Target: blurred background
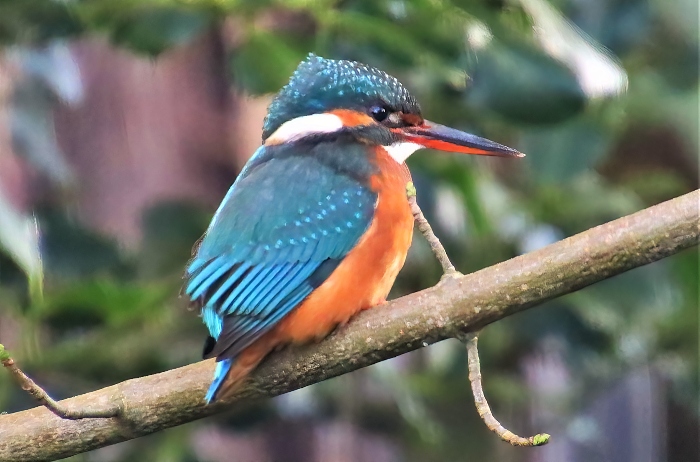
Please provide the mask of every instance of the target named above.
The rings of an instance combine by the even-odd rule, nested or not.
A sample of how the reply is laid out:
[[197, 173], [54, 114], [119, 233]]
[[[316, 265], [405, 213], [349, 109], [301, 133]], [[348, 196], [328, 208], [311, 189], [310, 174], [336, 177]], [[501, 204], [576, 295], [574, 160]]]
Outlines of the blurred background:
[[[461, 272], [474, 271], [698, 188], [698, 3], [693, 0], [265, 0], [96, 0], [88, 1], [0, 0], [0, 338], [27, 373], [59, 399], [199, 360], [206, 328], [177, 296], [192, 244], [204, 231], [219, 201], [260, 142], [262, 120], [270, 99], [308, 52], [369, 63], [398, 77], [422, 103], [425, 117], [505, 143], [529, 154], [524, 160], [508, 161], [421, 152], [410, 159], [420, 203]], [[465, 351], [458, 341], [446, 341], [354, 373], [233, 412], [71, 458], [75, 461], [252, 461], [378, 461], [669, 462], [699, 460], [698, 257], [695, 248], [486, 327], [480, 341], [486, 394], [499, 420], [518, 433], [551, 432], [553, 442], [539, 449], [513, 449], [488, 432], [476, 414], [467, 380]], [[418, 235], [392, 296], [397, 297], [435, 284], [441, 272], [426, 243]], [[0, 372], [0, 411], [15, 412], [36, 404]]]

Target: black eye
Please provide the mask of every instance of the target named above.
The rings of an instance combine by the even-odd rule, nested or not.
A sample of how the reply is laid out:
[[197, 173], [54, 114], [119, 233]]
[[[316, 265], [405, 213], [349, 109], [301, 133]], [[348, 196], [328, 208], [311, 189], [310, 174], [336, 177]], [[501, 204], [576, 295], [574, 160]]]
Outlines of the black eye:
[[373, 118], [378, 122], [382, 122], [383, 121], [387, 118], [389, 114], [388, 110], [384, 107], [380, 106], [374, 106], [370, 109], [370, 113]]

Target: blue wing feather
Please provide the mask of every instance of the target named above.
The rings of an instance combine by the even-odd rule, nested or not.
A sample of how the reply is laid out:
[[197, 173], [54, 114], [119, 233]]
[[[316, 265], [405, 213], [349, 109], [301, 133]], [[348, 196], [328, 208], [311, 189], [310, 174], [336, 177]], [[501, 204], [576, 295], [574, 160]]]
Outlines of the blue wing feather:
[[[270, 329], [297, 306], [328, 277], [346, 254], [354, 247], [371, 223], [377, 199], [376, 193], [356, 178], [346, 175], [311, 155], [272, 157], [266, 156], [264, 146], [251, 160], [227, 194], [187, 269], [184, 293], [201, 306], [203, 319], [216, 343], [209, 354], [220, 361], [210, 393], [213, 397], [236, 355]], [[365, 151], [357, 151], [357, 155], [366, 156]]]
[[[220, 257], [208, 262], [196, 260], [198, 272], [194, 273], [193, 271], [193, 276], [188, 283], [186, 287], [186, 294], [191, 296], [192, 299], [195, 299], [201, 295], [201, 292], [197, 292], [198, 288], [202, 287], [201, 284], [215, 272], [220, 269], [220, 265], [215, 262], [224, 260]], [[205, 285], [202, 291], [206, 289], [209, 286]]]
[[265, 286], [265, 290], [260, 290], [256, 296], [250, 302], [251, 309], [250, 310], [250, 314], [255, 315], [259, 315], [261, 310], [268, 306], [273, 297], [283, 289], [280, 285], [278, 281], [285, 280], [291, 272], [296, 271], [300, 269], [300, 265], [293, 263], [284, 263], [275, 265], [279, 268], [279, 272], [274, 274], [275, 275], [268, 280], [264, 281]]
[[222, 314], [227, 314], [232, 312], [243, 305], [246, 296], [255, 286], [261, 275], [265, 275], [267, 271], [271, 269], [271, 267], [267, 265], [255, 265], [250, 271], [239, 283], [224, 302], [219, 307], [219, 312]]
[[270, 267], [270, 269], [266, 274], [264, 278], [260, 281], [256, 290], [252, 293], [250, 295], [245, 304], [250, 307], [255, 307], [260, 306], [260, 301], [265, 295], [271, 291], [270, 287], [278, 280], [280, 280], [285, 277], [286, 272], [288, 272], [289, 266], [285, 264], [275, 264]]
[[239, 280], [244, 273], [250, 269], [251, 265], [246, 262], [241, 263], [233, 273], [227, 277], [225, 281], [221, 283], [221, 284], [217, 290], [208, 300], [208, 305], [215, 305], [221, 297], [225, 295]]
[[[267, 319], [262, 323], [251, 323], [244, 328], [240, 328], [234, 333], [238, 336], [237, 341], [243, 344], [248, 345], [257, 339], [261, 334], [265, 332], [268, 324], [273, 325], [280, 321], [283, 317], [291, 311], [313, 291], [313, 287], [307, 285], [303, 285], [298, 287], [282, 301], [276, 310], [270, 313]], [[227, 355], [227, 350], [223, 350], [220, 355]], [[227, 345], [227, 342], [222, 343]]]

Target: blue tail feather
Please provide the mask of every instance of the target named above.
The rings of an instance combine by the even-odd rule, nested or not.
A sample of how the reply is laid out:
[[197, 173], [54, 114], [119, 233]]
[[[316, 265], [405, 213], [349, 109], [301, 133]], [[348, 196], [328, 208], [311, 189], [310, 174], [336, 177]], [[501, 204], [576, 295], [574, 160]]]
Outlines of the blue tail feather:
[[205, 399], [208, 405], [213, 402], [231, 367], [233, 363], [233, 358], [228, 358], [223, 360], [216, 363], [216, 367], [213, 380], [207, 392]]

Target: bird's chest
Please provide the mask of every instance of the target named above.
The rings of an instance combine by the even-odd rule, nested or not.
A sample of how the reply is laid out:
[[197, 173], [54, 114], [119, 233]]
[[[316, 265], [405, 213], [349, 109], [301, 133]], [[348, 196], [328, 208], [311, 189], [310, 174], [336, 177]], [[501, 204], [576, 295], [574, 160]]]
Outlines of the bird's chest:
[[367, 240], [372, 242], [360, 243], [357, 247], [366, 246], [365, 256], [367, 268], [376, 268], [368, 273], [373, 273], [374, 279], [374, 287], [371, 294], [370, 306], [384, 301], [405, 261], [406, 256], [412, 240], [414, 220], [408, 202], [406, 192], [406, 185], [411, 179], [410, 173], [404, 164], [398, 164], [381, 149], [377, 159], [380, 173], [372, 178], [372, 187], [378, 194], [378, 200], [375, 215]]
[[320, 286], [293, 312], [284, 319], [276, 329], [274, 334], [281, 343], [307, 341], [313, 338], [322, 338], [338, 324], [343, 324], [359, 311], [384, 302], [404, 262], [411, 243], [413, 231], [413, 218], [406, 194], [406, 183], [412, 179], [405, 165], [398, 164], [382, 149], [377, 158], [377, 173], [371, 177], [369, 186], [377, 193], [375, 213], [369, 226], [356, 245], [345, 257], [328, 279]]

